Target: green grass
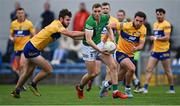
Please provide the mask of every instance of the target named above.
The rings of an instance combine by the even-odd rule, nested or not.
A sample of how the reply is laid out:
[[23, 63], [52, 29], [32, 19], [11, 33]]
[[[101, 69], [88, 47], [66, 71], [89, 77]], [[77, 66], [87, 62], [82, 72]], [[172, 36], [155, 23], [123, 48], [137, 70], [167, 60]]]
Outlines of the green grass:
[[83, 100], [79, 100], [76, 96], [76, 92], [75, 91], [74, 86], [66, 85], [57, 85], [59, 86], [51, 85], [42, 85], [40, 86], [40, 90], [42, 95], [41, 97], [37, 97], [32, 94], [29, 90], [21, 93], [21, 98], [19, 99], [14, 98], [10, 96], [10, 93], [14, 86], [12, 85], [0, 85], [0, 105], [24, 105], [22, 104], [29, 105], [77, 105], [180, 105], [180, 86], [176, 86], [176, 94], [168, 94], [164, 93], [168, 90], [168, 87], [166, 86], [150, 87], [149, 92], [148, 94], [134, 94], [135, 97], [131, 99], [124, 100], [120, 99], [112, 99], [111, 93], [109, 93], [109, 96], [104, 98], [99, 98], [99, 88], [93, 85], [93, 89], [89, 92], [85, 92], [85, 97]]

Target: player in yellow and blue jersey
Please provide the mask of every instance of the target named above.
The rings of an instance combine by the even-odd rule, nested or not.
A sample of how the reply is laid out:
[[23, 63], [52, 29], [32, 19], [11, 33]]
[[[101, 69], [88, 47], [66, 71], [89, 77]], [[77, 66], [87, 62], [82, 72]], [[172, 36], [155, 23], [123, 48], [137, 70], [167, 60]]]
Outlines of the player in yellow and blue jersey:
[[25, 45], [35, 33], [34, 30], [32, 22], [30, 20], [26, 19], [25, 12], [23, 8], [18, 8], [16, 12], [17, 19], [12, 22], [10, 28], [10, 40], [12, 40], [14, 44], [15, 58], [16, 63], [17, 61], [17, 66], [15, 70], [18, 73], [19, 77], [21, 73], [22, 73], [19, 68], [20, 68], [20, 59]]
[[[117, 46], [117, 50], [115, 54], [116, 55], [115, 57], [119, 67], [120, 67], [119, 70], [118, 80], [121, 81], [125, 78], [126, 82], [125, 92], [128, 96], [129, 98], [133, 96], [131, 92], [131, 88], [130, 85], [132, 81], [133, 76], [135, 71], [135, 67], [133, 59], [134, 57], [134, 52], [137, 51], [141, 50], [143, 48], [145, 41], [146, 29], [147, 28], [143, 25], [146, 18], [146, 17], [145, 13], [139, 11], [135, 14], [134, 19], [132, 22], [122, 23], [112, 25], [113, 29], [114, 27], [117, 28], [119, 31], [120, 29], [120, 35]], [[104, 86], [103, 88], [105, 88]]]
[[62, 9], [59, 14], [59, 18], [58, 20], [54, 20], [51, 24], [47, 26], [43, 29], [40, 32], [30, 39], [30, 41], [26, 43], [26, 44], [23, 51], [23, 55], [21, 61], [21, 69], [23, 73], [20, 77], [17, 83], [15, 88], [11, 94], [14, 97], [19, 98], [20, 96], [20, 87], [26, 82], [33, 72], [34, 70], [37, 66], [41, 68], [42, 69], [35, 77], [30, 84], [30, 86], [29, 86], [31, 90], [36, 96], [40, 96], [40, 94], [37, 88], [37, 83], [45, 78], [51, 73], [53, 69], [51, 65], [49, 64], [47, 60], [46, 60], [40, 55], [42, 50], [49, 44], [53, 42], [59, 38], [60, 36], [61, 38], [61, 34], [71, 37], [75, 39], [79, 39], [84, 37], [84, 32], [76, 31], [70, 31], [67, 29], [65, 29], [69, 26], [72, 14], [71, 13], [68, 9]]
[[116, 53], [116, 59], [120, 66], [119, 76], [119, 80], [123, 80], [125, 77], [126, 81], [125, 88], [125, 92], [128, 96], [129, 97], [133, 97], [132, 92], [131, 94], [131, 89], [130, 85], [132, 81], [136, 66], [135, 68], [135, 66], [133, 62], [134, 56], [134, 52], [141, 50], [144, 46], [145, 40], [146, 30], [146, 26], [145, 28], [144, 24], [146, 17], [145, 13], [144, 13], [140, 11], [135, 14], [134, 19], [132, 22], [128, 22], [123, 24], [119, 24], [120, 32], [120, 37], [118, 43], [118, 45]]
[[160, 9], [156, 9], [156, 14], [157, 22], [154, 23], [153, 27], [154, 35], [152, 36], [150, 36], [150, 38], [153, 42], [153, 46], [151, 51], [151, 55], [149, 59], [148, 64], [146, 68], [146, 80], [144, 86], [143, 92], [146, 93], [148, 93], [148, 84], [150, 81], [152, 74], [153, 70], [156, 66], [159, 60], [160, 61], [161, 61], [166, 75], [167, 75], [170, 87], [168, 93], [175, 93], [174, 87], [173, 78], [172, 72], [170, 64], [170, 42], [169, 42], [171, 30], [171, 26], [170, 22], [169, 22], [165, 19], [165, 15], [166, 11], [162, 8], [158, 8]]

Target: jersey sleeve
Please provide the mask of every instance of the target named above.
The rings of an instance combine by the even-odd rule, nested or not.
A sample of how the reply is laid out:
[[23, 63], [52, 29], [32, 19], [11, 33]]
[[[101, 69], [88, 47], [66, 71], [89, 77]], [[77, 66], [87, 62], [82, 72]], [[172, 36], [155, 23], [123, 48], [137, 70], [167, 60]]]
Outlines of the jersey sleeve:
[[32, 23], [30, 21], [30, 30], [31, 34], [35, 34], [35, 29]]
[[147, 32], [147, 28], [145, 26], [142, 30], [142, 32], [140, 36], [140, 40], [145, 41], [145, 39]]
[[166, 33], [170, 33], [171, 31], [171, 24], [167, 22], [166, 24], [165, 22], [164, 31]]
[[94, 23], [89, 17], [85, 24], [85, 30], [93, 30], [94, 28], [92, 27], [94, 27], [93, 23]]
[[62, 24], [60, 24], [56, 27], [58, 31], [59, 32], [60, 32], [66, 29]]
[[13, 23], [11, 23], [10, 28], [10, 33], [12, 36], [14, 32]]

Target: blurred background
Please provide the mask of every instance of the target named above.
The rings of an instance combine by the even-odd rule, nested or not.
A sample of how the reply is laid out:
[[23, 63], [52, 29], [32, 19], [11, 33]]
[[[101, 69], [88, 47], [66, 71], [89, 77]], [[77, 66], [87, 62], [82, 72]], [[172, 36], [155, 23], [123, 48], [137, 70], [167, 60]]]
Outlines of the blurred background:
[[[81, 27], [74, 23], [80, 21], [80, 18], [75, 18], [76, 13], [80, 11], [79, 10], [80, 4], [85, 4], [87, 15], [92, 12], [91, 11], [92, 4], [97, 3], [95, 2], [101, 3], [105, 1], [101, 0], [48, 0], [50, 1], [44, 0], [0, 0], [0, 84], [14, 84], [18, 78], [16, 72], [13, 71], [13, 69], [16, 65], [13, 60], [14, 55], [13, 52], [13, 46], [11, 42], [9, 42], [9, 30], [11, 21], [15, 18], [14, 11], [19, 7], [23, 7], [25, 10], [27, 18], [31, 20], [37, 32], [47, 25], [53, 20], [57, 18], [60, 10], [66, 8], [72, 11], [73, 16], [71, 23], [69, 27], [70, 30], [76, 30], [76, 27]], [[180, 8], [180, 0], [105, 0], [111, 4], [111, 15], [117, 18], [117, 11], [121, 9], [125, 10], [127, 18], [133, 19], [135, 12], [140, 11], [144, 11], [147, 16], [147, 22], [149, 27], [149, 31], [147, 36], [151, 35], [152, 31], [152, 25], [156, 20], [155, 9], [160, 8], [164, 8], [166, 11], [166, 18], [172, 25], [173, 30], [171, 34], [172, 68], [175, 80], [175, 85], [180, 84], [180, 67], [180, 33], [180, 16], [178, 11]], [[82, 58], [81, 53], [79, 52], [81, 45], [81, 41], [73, 41], [72, 39], [65, 37], [61, 37], [61, 38], [46, 48], [45, 49], [42, 54], [54, 67], [53, 75], [47, 79], [41, 82], [47, 84], [73, 84], [79, 82], [82, 76], [86, 71]], [[147, 37], [146, 43], [144, 49], [142, 50], [138, 59], [138, 76], [143, 84], [144, 78], [144, 72], [146, 65], [148, 59], [150, 54], [150, 50], [152, 43]], [[162, 68], [161, 64], [158, 64], [158, 67], [155, 69], [153, 77], [151, 81], [151, 85], [164, 85], [168, 84], [166, 77]], [[94, 84], [99, 85], [101, 80], [104, 79], [105, 71], [104, 65], [102, 68], [102, 73], [96, 78]], [[35, 74], [41, 70], [37, 68], [34, 73]]]

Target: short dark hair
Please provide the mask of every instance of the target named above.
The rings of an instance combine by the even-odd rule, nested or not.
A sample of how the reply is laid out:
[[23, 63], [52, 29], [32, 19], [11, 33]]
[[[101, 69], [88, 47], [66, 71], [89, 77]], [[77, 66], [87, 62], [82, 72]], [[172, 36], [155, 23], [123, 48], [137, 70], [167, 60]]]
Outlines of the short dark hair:
[[162, 12], [164, 15], [166, 12], [163, 8], [159, 8], [157, 9], [156, 10], [156, 14], [158, 12]]
[[101, 7], [101, 4], [97, 3], [95, 3], [94, 5], [93, 3], [92, 9]]
[[102, 6], [107, 6], [107, 4], [110, 8], [110, 4], [108, 2], [104, 2], [103, 1]]
[[146, 14], [144, 12], [140, 11], [139, 11], [135, 14], [134, 18], [138, 16], [144, 18], [145, 21], [146, 19]]
[[72, 17], [72, 13], [67, 9], [62, 9], [59, 13], [59, 19], [62, 18], [64, 18], [66, 16]]
[[23, 10], [24, 12], [24, 8], [19, 8], [15, 11], [19, 11]]
[[126, 15], [125, 11], [123, 9], [119, 9], [121, 10], [118, 10], [118, 12], [122, 12], [125, 16]]

